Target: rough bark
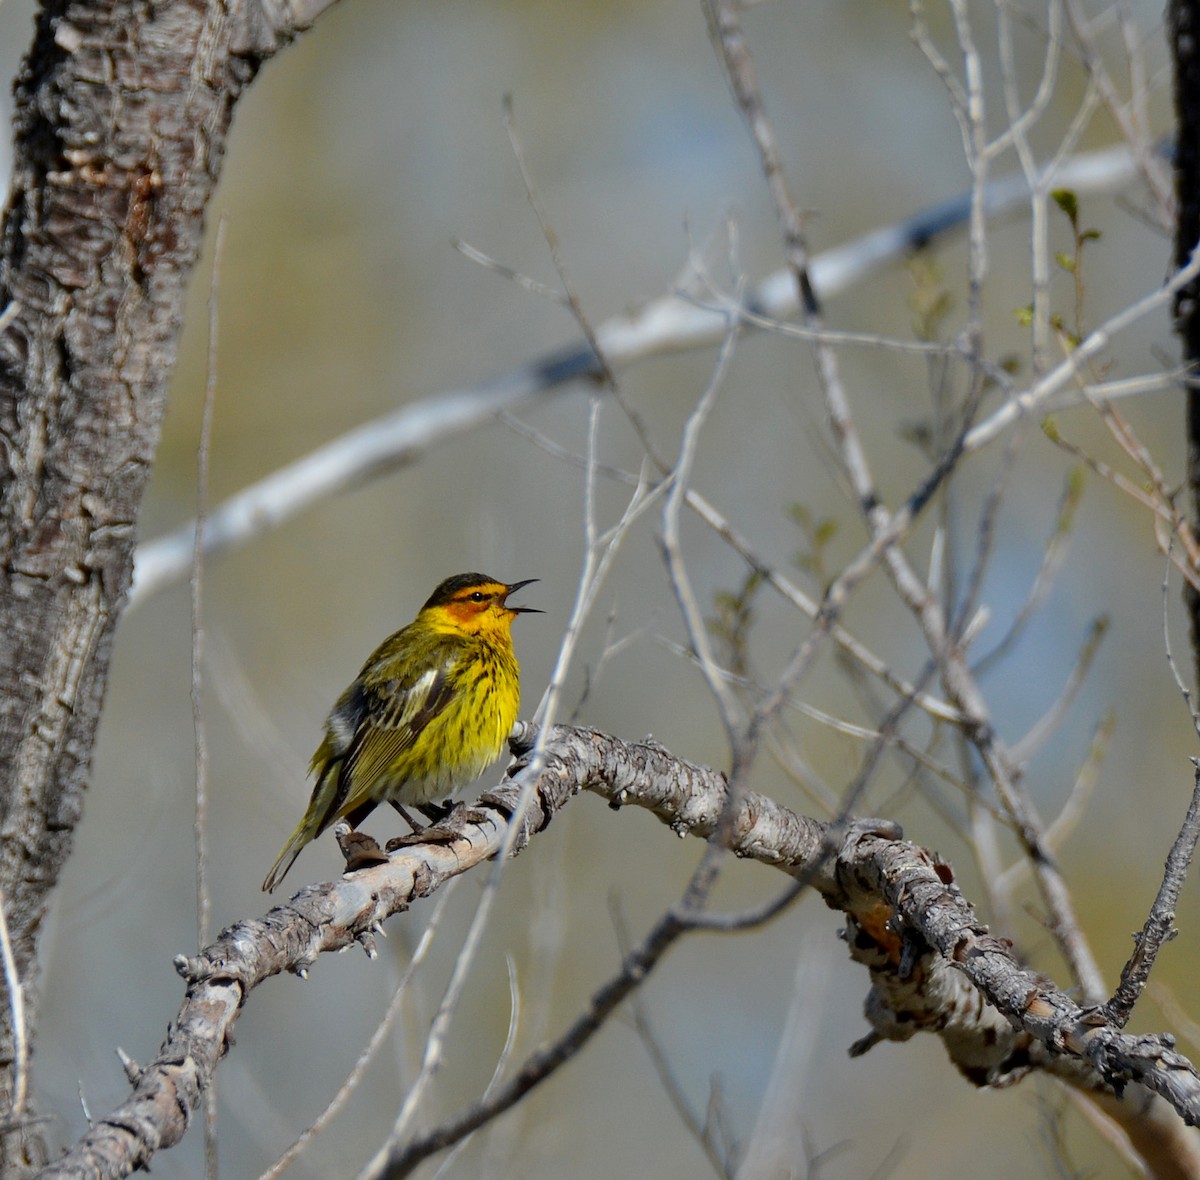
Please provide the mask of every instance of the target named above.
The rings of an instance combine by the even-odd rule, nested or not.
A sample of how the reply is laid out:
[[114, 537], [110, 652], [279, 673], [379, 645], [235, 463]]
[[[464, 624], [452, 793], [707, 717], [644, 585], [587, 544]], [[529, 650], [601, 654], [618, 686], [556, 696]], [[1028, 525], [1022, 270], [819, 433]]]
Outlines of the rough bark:
[[[1200, 5], [1194, 0], [1172, 0], [1169, 11], [1171, 40], [1175, 76], [1176, 134], [1175, 157], [1176, 221], [1175, 257], [1177, 269], [1186, 265], [1200, 241]], [[1186, 383], [1187, 462], [1193, 520], [1200, 520], [1200, 384], [1193, 378]], [[1181, 338], [1184, 364], [1195, 367], [1200, 360], [1200, 286], [1195, 281], [1182, 289], [1176, 297], [1176, 326]], [[1190, 620], [1194, 668], [1200, 679], [1200, 594], [1185, 584], [1185, 598]]]
[[[1195, 1175], [1200, 1159], [1195, 1140], [1183, 1127], [1200, 1119], [1200, 1075], [1166, 1035], [1129, 1035], [1018, 962], [1008, 941], [989, 933], [955, 884], [950, 867], [922, 848], [900, 839], [896, 825], [870, 819], [839, 826], [808, 819], [753, 791], [744, 792], [730, 812], [727, 782], [721, 772], [684, 761], [657, 744], [627, 742], [592, 729], [554, 725], [546, 734], [545, 759], [508, 851], [515, 856], [581, 791], [595, 792], [615, 807], [646, 808], [680, 835], [721, 840], [735, 856], [774, 868], [809, 885], [846, 918], [850, 955], [869, 969], [871, 985], [864, 1011], [872, 1029], [851, 1051], [861, 1054], [883, 1040], [905, 1041], [920, 1032], [936, 1034], [963, 1075], [977, 1087], [1007, 1087], [1035, 1070], [1110, 1102], [1105, 1109], [1155, 1161], [1157, 1176]], [[323, 954], [360, 944], [372, 955], [380, 924], [459, 875], [505, 852], [509, 818], [518, 812], [521, 788], [510, 778], [424, 833], [419, 841], [334, 882], [306, 887], [262, 917], [235, 923], [195, 957], [175, 960], [188, 991], [156, 1059], [143, 1068], [127, 1062], [132, 1094], [44, 1173], [54, 1178], [121, 1177], [151, 1166], [156, 1153], [180, 1141], [220, 1060], [232, 1045], [235, 1022], [256, 988], [280, 972], [306, 973]], [[520, 1098], [583, 1047], [568, 1031], [513, 1068], [488, 1100], [401, 1145], [379, 1174], [401, 1176]], [[512, 739], [513, 750], [527, 758], [539, 731], [519, 722]], [[640, 967], [599, 988], [593, 998], [609, 994], [618, 983], [636, 986], [650, 967]]]
[[[37, 1009], [39, 936], [51, 891], [68, 856], [81, 809], [115, 628], [130, 577], [138, 511], [156, 447], [181, 319], [185, 287], [200, 249], [204, 210], [216, 184], [234, 105], [262, 62], [319, 9], [185, 0], [149, 5], [130, 0], [48, 1], [38, 15], [34, 41], [16, 83], [14, 172], [0, 236], [0, 792], [0, 889], [33, 1031]], [[12, 1109], [14, 1042], [8, 1002], [0, 1004], [0, 1109]], [[23, 1147], [8, 1137], [3, 1164], [38, 1160], [37, 1144]]]

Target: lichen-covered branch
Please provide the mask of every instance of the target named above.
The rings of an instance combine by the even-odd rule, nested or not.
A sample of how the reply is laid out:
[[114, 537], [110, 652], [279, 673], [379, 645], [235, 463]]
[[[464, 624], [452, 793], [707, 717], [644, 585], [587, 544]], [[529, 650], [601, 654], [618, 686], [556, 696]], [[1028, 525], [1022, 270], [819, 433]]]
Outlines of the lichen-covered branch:
[[[1128, 1094], [1112, 1111], [1137, 1123], [1162, 1114], [1143, 1091], [1160, 1093], [1188, 1123], [1200, 1119], [1200, 1077], [1167, 1036], [1129, 1036], [1078, 1005], [1048, 979], [1020, 965], [1006, 940], [988, 931], [962, 896], [947, 865], [920, 847], [902, 840], [894, 825], [872, 819], [834, 825], [806, 818], [756, 792], [744, 792], [732, 817], [721, 823], [729, 792], [721, 772], [680, 759], [655, 742], [628, 742], [585, 727], [553, 726], [547, 732], [530, 804], [522, 811], [512, 851], [520, 853], [569, 800], [584, 790], [599, 794], [615, 808], [644, 807], [679, 835], [710, 838], [720, 830], [732, 854], [779, 869], [817, 889], [828, 905], [846, 914], [851, 955], [869, 968], [872, 982], [866, 1008], [873, 1032], [853, 1049], [860, 1053], [882, 1039], [905, 1040], [921, 1030], [940, 1035], [954, 1064], [977, 1086], [1007, 1086], [1035, 1068], [1103, 1095]], [[145, 1067], [127, 1066], [135, 1090], [128, 1101], [103, 1119], [45, 1176], [124, 1176], [182, 1137], [217, 1064], [231, 1043], [233, 1023], [255, 987], [280, 972], [305, 973], [322, 954], [359, 943], [372, 955], [379, 924], [502, 850], [539, 730], [521, 722], [511, 737], [517, 760], [505, 781], [427, 832], [421, 842], [333, 882], [307, 887], [263, 917], [236, 923], [194, 957], [176, 959], [188, 993], [157, 1058]], [[563, 1060], [551, 1044], [538, 1057], [550, 1069]], [[539, 1079], [527, 1070], [521, 1074], [526, 1090]]]

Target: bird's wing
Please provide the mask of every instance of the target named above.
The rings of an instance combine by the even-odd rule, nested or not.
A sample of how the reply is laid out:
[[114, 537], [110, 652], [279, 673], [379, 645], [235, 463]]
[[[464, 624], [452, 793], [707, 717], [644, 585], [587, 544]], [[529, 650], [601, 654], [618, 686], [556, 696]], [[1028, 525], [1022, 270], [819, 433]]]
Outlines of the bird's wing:
[[447, 708], [454, 695], [454, 660], [448, 658], [407, 684], [393, 680], [363, 688], [365, 699], [341, 772], [342, 782], [350, 785], [349, 798], [340, 810], [343, 814], [373, 796], [375, 784], [392, 770], [405, 751], [411, 749], [427, 725]]

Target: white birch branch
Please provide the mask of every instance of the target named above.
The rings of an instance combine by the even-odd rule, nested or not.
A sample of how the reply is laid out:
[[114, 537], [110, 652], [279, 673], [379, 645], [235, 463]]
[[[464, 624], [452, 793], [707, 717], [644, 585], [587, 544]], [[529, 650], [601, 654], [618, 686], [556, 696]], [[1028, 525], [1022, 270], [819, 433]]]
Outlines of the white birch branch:
[[[595, 379], [601, 372], [591, 347], [581, 343], [542, 357], [484, 383], [422, 399], [358, 427], [243, 489], [213, 509], [205, 528], [205, 550], [209, 555], [249, 542], [322, 499], [417, 458], [437, 444], [551, 394], [578, 379]], [[728, 332], [729, 308], [707, 307], [681, 293], [673, 293], [598, 325], [595, 336], [607, 363], [614, 372], [649, 357], [719, 344]], [[907, 220], [872, 231], [812, 258], [809, 274], [821, 299], [837, 295], [912, 252], [962, 227], [970, 213], [969, 193], [930, 206]], [[187, 577], [193, 555], [195, 522], [191, 521], [170, 533], [138, 546], [130, 606]], [[1129, 151], [1118, 147], [1072, 157], [1055, 170], [1052, 183], [1081, 192], [1114, 191], [1136, 176]], [[757, 319], [786, 319], [797, 310], [794, 275], [784, 267], [752, 288], [745, 303], [748, 324]], [[987, 186], [984, 206], [991, 217], [1014, 211], [1030, 198], [1025, 177], [1011, 175]]]

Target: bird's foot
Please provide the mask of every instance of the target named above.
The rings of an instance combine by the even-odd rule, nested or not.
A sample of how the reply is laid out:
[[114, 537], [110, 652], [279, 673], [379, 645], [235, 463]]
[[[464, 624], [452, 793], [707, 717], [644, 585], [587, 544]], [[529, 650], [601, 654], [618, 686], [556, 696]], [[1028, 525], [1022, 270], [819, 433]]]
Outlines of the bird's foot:
[[463, 838], [465, 825], [495, 823], [495, 813], [489, 809], [472, 808], [462, 804], [448, 804], [440, 808], [435, 805], [424, 805], [419, 809], [426, 815], [440, 814], [440, 818], [419, 831], [394, 838], [388, 841], [385, 847], [388, 852], [412, 845], [438, 843], [447, 844]]
[[441, 803], [433, 802], [419, 805], [418, 809], [427, 819], [432, 824], [437, 824], [442, 822], [454, 812], [456, 805], [452, 799], [448, 798]]
[[409, 825], [414, 835], [419, 836], [429, 824], [435, 824], [441, 822], [451, 814], [455, 806], [452, 800], [447, 799], [443, 804], [427, 803], [417, 805], [417, 810], [428, 820], [427, 824], [422, 824], [415, 819], [402, 803], [395, 800], [387, 800], [390, 804], [404, 819]]
[[401, 803], [395, 800], [387, 800], [390, 804], [404, 819], [407, 822], [414, 833], [419, 833], [422, 829], [424, 825], [417, 822]]

